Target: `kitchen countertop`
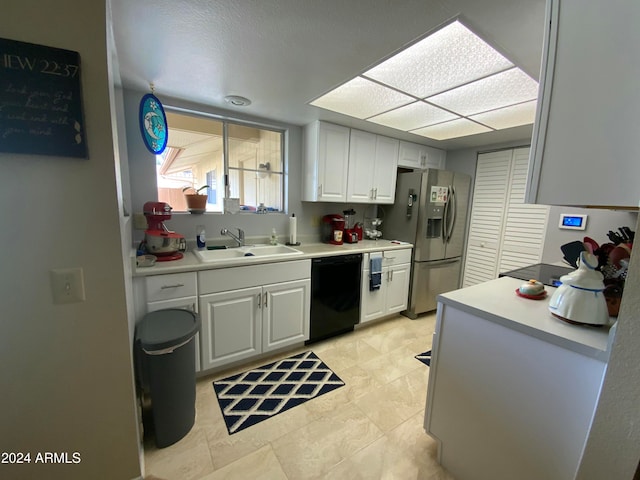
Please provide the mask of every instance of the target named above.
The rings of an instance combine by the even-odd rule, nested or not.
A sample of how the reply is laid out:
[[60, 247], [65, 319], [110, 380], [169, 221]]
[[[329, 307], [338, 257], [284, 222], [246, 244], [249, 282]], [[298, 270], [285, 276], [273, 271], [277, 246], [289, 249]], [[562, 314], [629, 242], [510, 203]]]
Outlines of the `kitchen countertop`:
[[545, 286], [548, 293], [546, 299], [532, 300], [520, 297], [514, 292], [522, 284], [522, 280], [506, 277], [502, 277], [491, 281], [438, 295], [438, 302], [454, 307], [471, 314], [579, 353], [606, 362], [609, 355], [609, 333], [616, 329], [610, 327], [616, 320], [611, 317], [609, 325], [601, 327], [569, 324], [552, 316], [548, 309], [549, 300], [556, 288]]
[[184, 252], [183, 259], [164, 262], [157, 262], [153, 267], [137, 267], [133, 261], [133, 276], [145, 276], [222, 268], [226, 268], [263, 263], [268, 263], [297, 260], [321, 257], [342, 255], [354, 253], [364, 253], [412, 248], [413, 244], [405, 243], [396, 243], [392, 241], [379, 239], [380, 240], [364, 240], [354, 244], [335, 245], [322, 243], [308, 243], [293, 247], [303, 253], [300, 255], [267, 258], [253, 257], [249, 259], [239, 258], [237, 262], [220, 264], [202, 262], [190, 251]]

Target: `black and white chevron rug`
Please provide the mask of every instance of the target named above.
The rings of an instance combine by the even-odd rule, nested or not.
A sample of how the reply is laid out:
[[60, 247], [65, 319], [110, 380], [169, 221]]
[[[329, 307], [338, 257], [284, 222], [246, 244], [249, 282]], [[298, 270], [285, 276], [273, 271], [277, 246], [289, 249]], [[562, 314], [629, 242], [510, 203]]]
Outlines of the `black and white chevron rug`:
[[346, 384], [311, 351], [303, 353], [239, 374], [213, 382], [213, 386], [219, 402], [229, 434], [235, 433], [312, 399], [345, 385]]
[[430, 350], [423, 353], [416, 355], [415, 358], [423, 363], [428, 366], [430, 366], [431, 356], [431, 350]]

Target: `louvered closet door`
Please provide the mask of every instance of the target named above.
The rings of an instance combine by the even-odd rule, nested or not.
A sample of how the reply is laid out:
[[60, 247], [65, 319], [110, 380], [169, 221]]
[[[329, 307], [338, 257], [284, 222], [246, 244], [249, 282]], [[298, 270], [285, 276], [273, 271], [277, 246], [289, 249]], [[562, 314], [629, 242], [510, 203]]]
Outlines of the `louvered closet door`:
[[465, 287], [497, 278], [499, 273], [539, 263], [542, 255], [550, 206], [524, 204], [524, 200], [529, 154], [529, 147], [482, 154], [478, 156], [476, 175], [463, 281]]
[[482, 154], [478, 156], [470, 224], [464, 270], [463, 287], [481, 283], [496, 278], [503, 224], [508, 192], [512, 150]]
[[505, 216], [504, 231], [500, 253], [498, 273], [505, 272], [540, 262], [542, 253], [550, 207], [542, 205], [525, 204], [524, 201], [530, 148], [520, 148], [513, 151], [510, 186]]

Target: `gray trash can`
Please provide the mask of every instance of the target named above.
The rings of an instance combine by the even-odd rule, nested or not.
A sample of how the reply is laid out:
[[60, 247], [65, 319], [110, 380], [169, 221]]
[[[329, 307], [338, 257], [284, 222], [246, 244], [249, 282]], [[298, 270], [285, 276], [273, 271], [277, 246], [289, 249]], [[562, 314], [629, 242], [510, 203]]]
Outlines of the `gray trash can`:
[[200, 318], [196, 313], [181, 309], [166, 309], [149, 313], [136, 325], [135, 344], [139, 385], [142, 389], [143, 397], [150, 401], [152, 427], [155, 432], [155, 443], [160, 448], [166, 447], [182, 439], [192, 428], [195, 418], [195, 342], [194, 337], [200, 329]]

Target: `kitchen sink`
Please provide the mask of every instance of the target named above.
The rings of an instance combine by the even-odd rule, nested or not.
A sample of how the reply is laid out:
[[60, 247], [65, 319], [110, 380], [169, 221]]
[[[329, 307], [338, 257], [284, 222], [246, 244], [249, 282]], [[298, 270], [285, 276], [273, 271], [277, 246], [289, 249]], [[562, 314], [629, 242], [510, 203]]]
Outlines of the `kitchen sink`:
[[296, 255], [304, 253], [289, 246], [283, 245], [265, 245], [263, 246], [255, 246], [247, 248], [247, 252], [256, 256], [291, 255]]
[[285, 256], [303, 255], [301, 251], [285, 245], [252, 245], [248, 246], [224, 249], [204, 250], [197, 250], [193, 252], [201, 262], [217, 264], [224, 263], [242, 263], [246, 261], [250, 262], [252, 260], [277, 258]]
[[220, 260], [225, 260], [239, 258], [244, 256], [244, 252], [241, 252], [240, 249], [217, 249], [213, 250], [199, 250], [193, 251], [198, 258], [198, 259], [204, 262], [214, 262]]

